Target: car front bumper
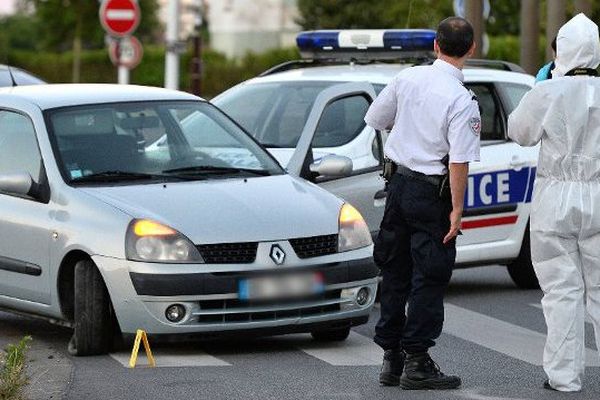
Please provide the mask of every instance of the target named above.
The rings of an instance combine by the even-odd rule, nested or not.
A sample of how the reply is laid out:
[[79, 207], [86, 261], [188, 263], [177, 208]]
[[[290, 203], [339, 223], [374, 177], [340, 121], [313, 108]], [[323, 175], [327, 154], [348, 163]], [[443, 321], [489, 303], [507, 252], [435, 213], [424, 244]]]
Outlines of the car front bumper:
[[[253, 331], [268, 334], [308, 331], [355, 325], [366, 322], [376, 297], [378, 269], [374, 265], [370, 256], [372, 247], [312, 260], [302, 267], [287, 268], [289, 272], [311, 271], [320, 272], [324, 281], [324, 292], [318, 296], [291, 302], [267, 302], [256, 304], [240, 300], [238, 293], [238, 280], [268, 273], [271, 268], [248, 265], [237, 268], [212, 265], [180, 265], [141, 263], [101, 256], [93, 257], [105, 280], [121, 330], [125, 334], [131, 334], [142, 328], [149, 334], [160, 335]], [[185, 307], [185, 317], [178, 323], [169, 322], [164, 313], [168, 307], [175, 304]], [[357, 302], [357, 293], [362, 287], [369, 291], [368, 301], [362, 305]]]

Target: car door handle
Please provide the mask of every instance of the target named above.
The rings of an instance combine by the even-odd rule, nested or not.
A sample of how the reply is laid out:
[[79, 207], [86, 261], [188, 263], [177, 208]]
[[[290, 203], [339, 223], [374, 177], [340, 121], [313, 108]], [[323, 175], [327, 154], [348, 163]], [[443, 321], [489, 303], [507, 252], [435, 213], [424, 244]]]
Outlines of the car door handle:
[[381, 200], [386, 198], [387, 194], [388, 193], [384, 190], [379, 190], [379, 191], [375, 193], [374, 198], [376, 200]]

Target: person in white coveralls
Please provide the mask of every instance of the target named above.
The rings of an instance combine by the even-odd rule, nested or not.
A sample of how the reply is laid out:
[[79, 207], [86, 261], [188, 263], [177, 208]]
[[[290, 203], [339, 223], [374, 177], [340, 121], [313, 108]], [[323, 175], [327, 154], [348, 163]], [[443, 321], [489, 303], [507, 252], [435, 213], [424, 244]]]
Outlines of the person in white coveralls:
[[544, 369], [548, 377], [543, 387], [561, 391], [581, 391], [585, 365], [585, 349], [584, 330], [586, 306], [595, 328], [596, 342], [600, 347], [600, 79], [596, 70], [600, 63], [600, 44], [598, 26], [583, 14], [578, 14], [558, 31], [556, 66], [552, 73], [552, 79], [537, 84], [522, 100], [508, 120], [509, 137], [522, 146], [533, 146], [541, 143], [530, 221], [532, 261], [544, 295], [542, 302], [548, 333], [543, 358]]

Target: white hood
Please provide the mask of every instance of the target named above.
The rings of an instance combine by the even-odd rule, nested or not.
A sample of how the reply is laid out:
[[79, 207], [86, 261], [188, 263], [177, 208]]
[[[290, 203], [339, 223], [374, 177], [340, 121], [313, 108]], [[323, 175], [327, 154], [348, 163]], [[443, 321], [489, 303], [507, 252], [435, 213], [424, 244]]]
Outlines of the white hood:
[[552, 77], [561, 77], [570, 71], [576, 68], [589, 68], [596, 69], [600, 63], [600, 43], [598, 26], [591, 20], [582, 13], [574, 17], [564, 25], [560, 29], [557, 36], [557, 47], [556, 68], [553, 70]]

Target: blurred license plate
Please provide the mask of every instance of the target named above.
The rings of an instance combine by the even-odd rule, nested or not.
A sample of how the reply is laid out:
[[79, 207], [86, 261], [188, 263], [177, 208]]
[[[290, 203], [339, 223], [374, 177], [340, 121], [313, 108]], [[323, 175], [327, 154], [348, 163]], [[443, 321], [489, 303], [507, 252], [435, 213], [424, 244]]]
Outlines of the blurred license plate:
[[271, 300], [295, 298], [322, 293], [324, 290], [322, 275], [319, 273], [308, 273], [304, 274], [275, 276], [269, 276], [246, 279], [239, 280], [239, 298], [242, 300]]

